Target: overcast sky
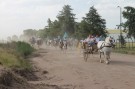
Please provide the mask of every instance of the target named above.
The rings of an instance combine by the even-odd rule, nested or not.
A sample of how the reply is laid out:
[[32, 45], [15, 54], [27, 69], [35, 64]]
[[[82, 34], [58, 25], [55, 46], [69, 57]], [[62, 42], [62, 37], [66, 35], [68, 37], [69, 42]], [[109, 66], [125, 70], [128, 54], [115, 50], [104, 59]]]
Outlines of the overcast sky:
[[72, 10], [73, 8], [73, 13], [76, 14], [76, 21], [78, 21], [82, 20], [82, 16], [83, 18], [87, 12], [88, 13], [90, 7], [94, 5], [101, 17], [106, 20], [106, 24], [107, 28], [113, 29], [119, 24], [120, 10], [117, 6], [121, 6], [123, 11], [123, 7], [128, 6], [135, 6], [135, 0], [0, 0], [0, 39], [6, 38], [6, 37], [14, 35], [14, 34], [19, 36], [19, 35], [23, 33], [23, 30], [28, 29], [40, 29], [44, 28], [47, 24], [47, 19], [50, 18], [51, 20], [55, 20], [57, 15], [58, 15], [59, 11], [61, 11], [63, 6], [69, 4], [67, 5], [71, 5]]

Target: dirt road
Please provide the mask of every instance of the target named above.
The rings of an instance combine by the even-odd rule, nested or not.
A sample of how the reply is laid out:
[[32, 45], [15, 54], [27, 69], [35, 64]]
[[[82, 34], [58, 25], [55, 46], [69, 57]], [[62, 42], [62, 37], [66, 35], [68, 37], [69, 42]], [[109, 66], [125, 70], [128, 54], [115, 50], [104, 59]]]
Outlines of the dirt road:
[[104, 63], [100, 63], [99, 60], [99, 55], [96, 54], [92, 55], [94, 56], [90, 55], [88, 60], [86, 63], [83, 59], [83, 56], [81, 52], [76, 49], [69, 49], [65, 52], [61, 51], [58, 49], [51, 48], [47, 48], [45, 49], [39, 50], [41, 56], [34, 58], [33, 57], [33, 61], [36, 65], [38, 67], [43, 71], [45, 70], [49, 72], [48, 73], [44, 75], [46, 76], [40, 75], [41, 79], [40, 81], [31, 81], [31, 83], [35, 83], [40, 84], [42, 83], [54, 85], [61, 86], [66, 89], [135, 89], [135, 56], [131, 55], [119, 54], [112, 53], [111, 56], [111, 61], [109, 65], [107, 65]]

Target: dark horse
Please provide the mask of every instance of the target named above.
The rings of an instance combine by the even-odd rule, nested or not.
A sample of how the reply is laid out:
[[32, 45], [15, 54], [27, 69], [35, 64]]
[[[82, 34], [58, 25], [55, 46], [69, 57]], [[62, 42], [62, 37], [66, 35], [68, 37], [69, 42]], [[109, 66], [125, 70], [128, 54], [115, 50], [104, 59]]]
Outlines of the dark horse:
[[63, 49], [64, 44], [62, 40], [59, 42], [59, 46], [62, 51]]
[[33, 37], [32, 36], [29, 40], [30, 43], [33, 47], [36, 42], [36, 39]]
[[64, 49], [67, 50], [67, 41], [64, 40], [63, 42], [62, 39], [59, 43], [59, 46], [62, 51]]
[[38, 48], [41, 48], [39, 47], [43, 44], [43, 40], [40, 38], [38, 38], [37, 41]]

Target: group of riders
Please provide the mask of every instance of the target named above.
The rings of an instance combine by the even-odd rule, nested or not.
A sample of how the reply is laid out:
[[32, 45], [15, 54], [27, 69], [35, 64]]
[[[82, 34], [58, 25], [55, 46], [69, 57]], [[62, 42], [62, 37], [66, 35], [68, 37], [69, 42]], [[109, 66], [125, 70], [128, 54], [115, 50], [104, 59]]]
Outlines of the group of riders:
[[[44, 40], [44, 43], [49, 46], [57, 47], [58, 46], [62, 49], [67, 49], [67, 46], [71, 46], [71, 42], [72, 44], [71, 39], [66, 39], [68, 38], [64, 39], [61, 39], [55, 38], [53, 39], [48, 39]], [[30, 36], [29, 42], [32, 46], [37, 45], [38, 47], [42, 45], [43, 43], [43, 39], [39, 37], [36, 37], [32, 36], [31, 38]]]
[[[45, 41], [46, 44], [50, 46], [54, 46], [54, 47], [58, 46], [62, 49], [67, 49], [67, 47], [74, 46], [72, 45], [77, 46], [80, 42], [83, 47], [84, 48], [85, 48], [85, 44], [88, 44], [89, 46], [93, 46], [99, 42], [99, 41], [103, 40], [103, 37], [102, 37], [98, 35], [92, 35], [90, 34], [87, 38], [82, 40], [78, 41], [74, 39], [69, 38], [71, 39], [67, 38], [61, 39], [55, 38], [52, 40], [49, 39]], [[29, 41], [33, 46], [35, 43], [39, 46], [43, 44], [43, 40], [39, 37], [35, 38], [37, 37], [31, 37]]]
[[[81, 40], [77, 40], [72, 38], [60, 39], [56, 38], [52, 39], [48, 39], [44, 40], [45, 44], [52, 47], [58, 47], [62, 50], [67, 50], [67, 47], [78, 47], [78, 46], [82, 48], [83, 49], [83, 53], [85, 61], [87, 61], [88, 55], [89, 54], [93, 54], [95, 52], [100, 52], [100, 58], [101, 58], [101, 53], [102, 53], [107, 56], [104, 57], [106, 57], [105, 61], [108, 65], [109, 62], [111, 50], [111, 48], [115, 47], [115, 41], [112, 36], [111, 38], [110, 36], [105, 38], [105, 37], [97, 35], [91, 35], [91, 34], [85, 39]], [[35, 43], [39, 46], [43, 44], [43, 40], [40, 37], [36, 38], [32, 37], [30, 40], [31, 45], [32, 44], [36, 44]], [[102, 62], [101, 59], [100, 59], [100, 62]]]
[[99, 43], [97, 42], [101, 41], [101, 37], [97, 35], [96, 36], [92, 35], [89, 35], [86, 39], [82, 40], [81, 41], [85, 43], [89, 43], [87, 44], [92, 45]]
[[33, 47], [36, 43], [38, 47], [38, 48], [43, 44], [43, 40], [39, 37], [35, 38], [37, 37], [31, 37], [29, 40], [30, 43]]
[[61, 39], [63, 38], [59, 39], [61, 38], [53, 38], [55, 39], [50, 39], [46, 40], [46, 44], [49, 46], [52, 46], [56, 48], [56, 47], [60, 47], [60, 49], [67, 49], [67, 47], [73, 47], [73, 45], [75, 41], [76, 40], [74, 40], [71, 38], [67, 38]]

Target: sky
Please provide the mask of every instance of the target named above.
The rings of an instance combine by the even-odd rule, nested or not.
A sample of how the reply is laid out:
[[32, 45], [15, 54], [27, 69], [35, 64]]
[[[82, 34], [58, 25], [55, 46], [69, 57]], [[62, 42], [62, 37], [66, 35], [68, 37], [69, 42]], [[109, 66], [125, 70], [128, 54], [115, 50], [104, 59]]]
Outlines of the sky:
[[[23, 34], [23, 30], [30, 29], [37, 29], [35, 30], [43, 29], [46, 25], [47, 27], [47, 21], [49, 17], [52, 21], [55, 20], [57, 15], [58, 15], [59, 11], [61, 11], [63, 6], [66, 5], [70, 5], [73, 10], [72, 13], [76, 14], [76, 21], [78, 22], [82, 20], [82, 17], [85, 17], [88, 12], [90, 7], [93, 6], [97, 9], [97, 11], [101, 17], [101, 18], [106, 20], [106, 27], [110, 29], [114, 29], [120, 22], [120, 8], [116, 7], [119, 6], [122, 8], [122, 12], [123, 11], [125, 6], [130, 6], [134, 7], [135, 5], [135, 0], [0, 0], [0, 39], [5, 39], [9, 36], [15, 35], [19, 36], [19, 35]], [[123, 23], [126, 20], [122, 18]]]

